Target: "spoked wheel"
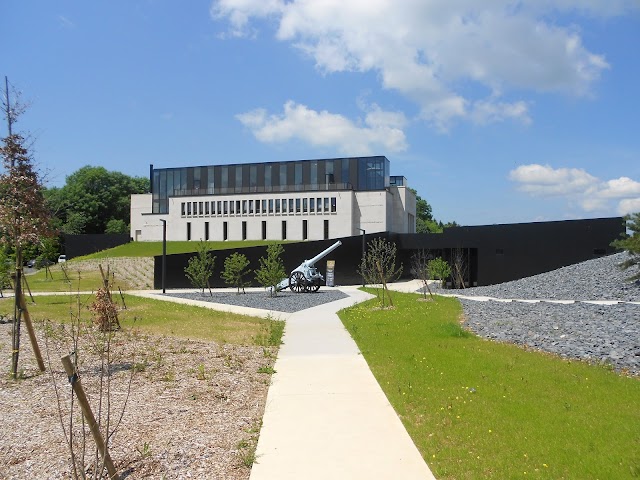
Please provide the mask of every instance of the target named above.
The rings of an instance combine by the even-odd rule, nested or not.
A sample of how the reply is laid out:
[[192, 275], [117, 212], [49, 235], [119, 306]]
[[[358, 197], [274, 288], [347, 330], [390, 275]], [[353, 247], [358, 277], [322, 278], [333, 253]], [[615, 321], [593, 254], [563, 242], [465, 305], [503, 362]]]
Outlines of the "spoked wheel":
[[307, 282], [305, 277], [303, 273], [299, 272], [294, 272], [289, 279], [289, 286], [292, 291], [299, 293], [306, 291], [307, 287]]
[[314, 293], [318, 291], [320, 287], [320, 284], [318, 283], [313, 283], [308, 285], [308, 291]]

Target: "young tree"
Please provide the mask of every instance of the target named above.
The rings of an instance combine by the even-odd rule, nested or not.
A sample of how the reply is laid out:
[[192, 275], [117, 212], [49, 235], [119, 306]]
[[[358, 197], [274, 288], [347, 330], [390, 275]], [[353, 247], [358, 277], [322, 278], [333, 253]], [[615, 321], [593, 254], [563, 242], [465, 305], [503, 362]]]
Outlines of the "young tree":
[[22, 252], [25, 245], [38, 243], [42, 238], [54, 236], [50, 223], [50, 216], [43, 197], [43, 188], [39, 177], [33, 166], [31, 157], [24, 145], [24, 140], [22, 136], [17, 134], [11, 134], [3, 139], [0, 148], [4, 170], [0, 178], [0, 241], [12, 246], [15, 252], [15, 293], [14, 320], [12, 336], [12, 347], [13, 352], [11, 369], [13, 377], [17, 378], [17, 372], [20, 344], [20, 331], [22, 310], [21, 306], [22, 288]]
[[211, 255], [206, 242], [200, 241], [197, 250], [197, 255], [188, 259], [188, 265], [184, 270], [187, 277], [196, 288], [200, 288], [202, 293], [204, 294], [204, 289], [209, 286], [209, 279], [213, 273], [215, 264], [216, 257]]
[[267, 258], [261, 257], [259, 260], [260, 267], [255, 272], [256, 276], [255, 277], [259, 284], [266, 288], [270, 288], [270, 296], [277, 296], [276, 285], [286, 277], [284, 265], [281, 256], [284, 252], [284, 249], [281, 244], [273, 243], [267, 246]]
[[453, 248], [451, 257], [452, 269], [452, 275], [453, 285], [457, 288], [465, 289], [465, 279], [468, 273], [468, 263], [465, 257], [465, 250], [461, 248]]
[[629, 258], [620, 264], [620, 268], [624, 270], [634, 267], [638, 267], [638, 271], [629, 278], [630, 281], [640, 280], [640, 212], [637, 212], [625, 217], [627, 228], [633, 233], [629, 236], [625, 235], [626, 237], [612, 242], [612, 246], [628, 251]]
[[378, 284], [382, 285], [382, 306], [386, 306], [385, 292], [391, 307], [393, 302], [387, 286], [387, 283], [399, 278], [402, 272], [402, 264], [397, 269], [395, 265], [397, 252], [396, 244], [393, 242], [388, 242], [383, 238], [379, 237], [367, 242], [366, 252], [361, 262], [360, 268], [358, 273], [364, 278], [367, 283]]
[[440, 257], [436, 258], [428, 262], [428, 268], [431, 278], [441, 280], [441, 287], [444, 288], [446, 279], [451, 275], [451, 269], [448, 263]]
[[432, 299], [433, 299], [433, 294], [429, 287], [430, 274], [428, 266], [429, 260], [433, 259], [429, 249], [421, 249], [414, 253], [411, 258], [411, 269], [414, 276], [423, 282], [423, 296], [425, 300], [427, 297], [427, 291]]
[[237, 287], [237, 292], [239, 295], [241, 287], [244, 294], [245, 292], [244, 287], [245, 283], [243, 278], [248, 272], [247, 268], [249, 264], [249, 261], [245, 255], [235, 252], [224, 260], [224, 270], [221, 276], [224, 280], [226, 284]]

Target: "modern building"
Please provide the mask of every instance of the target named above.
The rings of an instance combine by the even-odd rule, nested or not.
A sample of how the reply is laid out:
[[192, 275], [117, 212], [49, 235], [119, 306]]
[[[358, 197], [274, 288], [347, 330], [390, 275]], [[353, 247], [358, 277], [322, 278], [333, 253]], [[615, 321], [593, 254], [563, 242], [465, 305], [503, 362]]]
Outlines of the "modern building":
[[369, 233], [415, 233], [416, 199], [402, 176], [390, 176], [390, 161], [384, 156], [361, 157], [205, 166], [156, 169], [150, 166], [151, 194], [131, 195], [131, 237], [137, 241], [162, 241], [162, 220], [167, 222], [167, 240], [321, 240], [359, 235], [363, 230]]

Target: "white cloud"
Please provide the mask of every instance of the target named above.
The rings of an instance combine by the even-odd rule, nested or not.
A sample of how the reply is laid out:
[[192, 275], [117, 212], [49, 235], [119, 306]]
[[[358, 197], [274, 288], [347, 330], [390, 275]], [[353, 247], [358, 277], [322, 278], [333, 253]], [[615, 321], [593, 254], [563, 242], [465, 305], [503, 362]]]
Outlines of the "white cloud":
[[640, 197], [637, 198], [627, 199], [620, 201], [618, 206], [618, 210], [617, 210], [620, 215], [623, 215], [640, 212]]
[[64, 28], [75, 28], [76, 24], [67, 17], [63, 15], [58, 15], [58, 24]]
[[[319, 70], [325, 73], [376, 71], [383, 87], [396, 91], [409, 98], [419, 106], [422, 117], [440, 130], [446, 130], [456, 119], [465, 119], [481, 124], [509, 120], [529, 123], [528, 102], [521, 98], [502, 98], [506, 93], [527, 91], [552, 92], [581, 96], [591, 94], [594, 83], [609, 65], [602, 53], [589, 51], [573, 22], [581, 16], [593, 17], [619, 15], [640, 7], [638, 0], [486, 0], [403, 0], [401, 4], [393, 0], [220, 0], [214, 2], [211, 11], [215, 18], [228, 20], [232, 35], [252, 34], [253, 19], [270, 19], [276, 26], [276, 37], [295, 46], [312, 58]], [[571, 24], [560, 24], [558, 19], [565, 18], [571, 14]]]
[[[567, 168], [561, 168], [555, 169], [548, 165], [531, 164], [519, 166], [509, 173], [509, 179], [516, 183], [520, 191], [539, 197], [565, 197], [569, 203], [578, 205], [586, 212], [609, 211], [615, 211], [619, 214], [623, 214], [640, 211], [640, 183], [627, 177], [622, 177], [604, 181], [590, 174], [583, 169]], [[614, 208], [613, 203], [617, 203]]]
[[369, 155], [380, 149], [392, 152], [404, 151], [407, 147], [405, 134], [402, 129], [406, 123], [403, 113], [383, 111], [376, 105], [371, 106], [364, 119], [358, 124], [341, 115], [323, 111], [316, 111], [304, 105], [289, 101], [284, 104], [283, 114], [270, 114], [263, 109], [258, 109], [235, 116], [249, 129], [258, 140], [267, 143], [282, 143], [297, 139], [318, 147], [332, 147], [346, 155]]

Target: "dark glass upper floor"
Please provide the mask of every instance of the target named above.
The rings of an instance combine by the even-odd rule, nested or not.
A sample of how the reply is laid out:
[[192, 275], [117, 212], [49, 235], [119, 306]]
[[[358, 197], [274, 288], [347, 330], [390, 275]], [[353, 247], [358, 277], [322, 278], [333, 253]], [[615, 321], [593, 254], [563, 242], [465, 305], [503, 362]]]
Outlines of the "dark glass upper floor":
[[178, 196], [211, 195], [250, 193], [333, 190], [353, 190], [357, 191], [380, 190], [390, 186], [390, 167], [389, 160], [382, 156], [328, 159], [205, 166], [154, 169], [151, 164], [150, 175], [153, 204], [153, 213], [168, 213], [168, 198]]

